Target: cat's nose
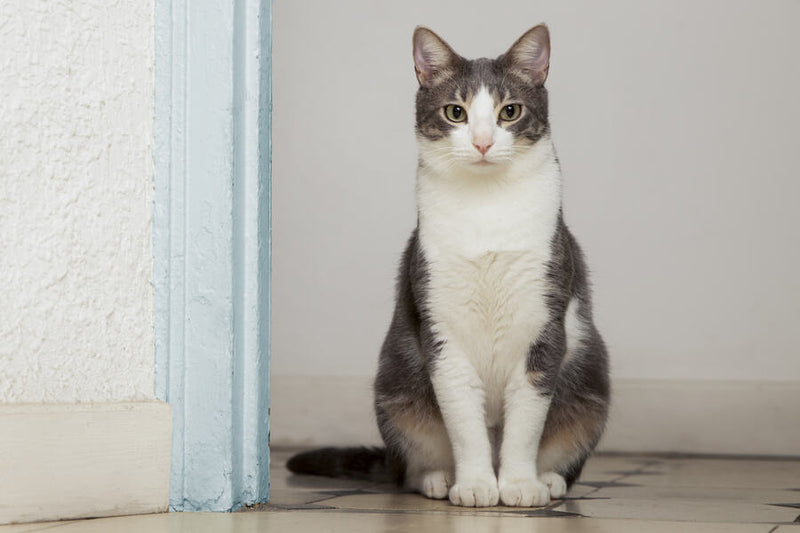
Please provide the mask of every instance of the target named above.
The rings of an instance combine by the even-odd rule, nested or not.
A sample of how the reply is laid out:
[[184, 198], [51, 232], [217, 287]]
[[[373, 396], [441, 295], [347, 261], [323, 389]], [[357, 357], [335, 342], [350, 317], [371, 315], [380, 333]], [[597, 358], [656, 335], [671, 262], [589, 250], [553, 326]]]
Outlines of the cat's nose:
[[488, 150], [493, 146], [493, 142], [491, 141], [483, 141], [481, 142], [474, 142], [473, 145], [482, 155], [485, 155]]

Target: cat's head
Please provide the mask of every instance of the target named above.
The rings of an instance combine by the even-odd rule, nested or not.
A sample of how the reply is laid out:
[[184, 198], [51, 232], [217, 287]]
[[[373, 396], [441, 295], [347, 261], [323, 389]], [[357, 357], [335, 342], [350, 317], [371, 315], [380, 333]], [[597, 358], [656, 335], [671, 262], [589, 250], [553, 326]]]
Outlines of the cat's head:
[[470, 170], [481, 173], [501, 169], [529, 151], [549, 132], [547, 94], [544, 84], [548, 74], [550, 49], [549, 33], [546, 25], [538, 25], [523, 34], [506, 53], [495, 59], [468, 60], [460, 56], [443, 40], [428, 28], [418, 27], [413, 35], [413, 55], [419, 88], [416, 99], [416, 126], [421, 162], [440, 169]]

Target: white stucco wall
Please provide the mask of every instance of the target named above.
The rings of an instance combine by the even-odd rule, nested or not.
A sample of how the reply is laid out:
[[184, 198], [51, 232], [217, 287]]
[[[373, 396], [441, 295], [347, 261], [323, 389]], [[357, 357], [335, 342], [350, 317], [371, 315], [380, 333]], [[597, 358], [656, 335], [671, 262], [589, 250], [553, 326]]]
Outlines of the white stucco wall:
[[153, 313], [151, 221], [152, 201], [153, 0], [110, 2], [103, 0], [5, 0], [0, 3], [0, 241], [0, 402], [49, 402], [108, 401], [153, 398]]

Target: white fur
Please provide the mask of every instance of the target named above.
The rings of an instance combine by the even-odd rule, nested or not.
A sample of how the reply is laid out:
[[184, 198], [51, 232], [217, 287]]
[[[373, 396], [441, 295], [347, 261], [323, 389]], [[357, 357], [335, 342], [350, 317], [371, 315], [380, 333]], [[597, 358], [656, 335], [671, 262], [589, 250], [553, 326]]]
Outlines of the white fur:
[[[453, 449], [455, 464], [455, 484], [450, 490], [450, 500], [459, 505], [494, 505], [504, 488], [515, 505], [539, 505], [550, 496], [536, 477], [536, 450], [549, 403], [527, 382], [524, 364], [529, 348], [550, 316], [544, 297], [548, 289], [547, 268], [560, 205], [561, 179], [550, 139], [546, 136], [533, 146], [515, 143], [512, 134], [496, 123], [496, 114], [504, 102], [496, 102], [483, 89], [466, 105], [468, 122], [454, 129], [449, 138], [434, 142], [420, 138], [420, 156], [424, 162], [418, 174], [419, 237], [430, 275], [427, 296], [434, 332], [445, 343], [431, 376]], [[500, 457], [500, 490], [495, 477], [487, 428], [500, 425], [508, 417]], [[473, 145], [475, 136], [487, 137], [490, 126], [493, 145], [484, 158]], [[524, 475], [503, 476], [511, 468], [523, 468]], [[528, 429], [513, 430], [514, 421]]]
[[553, 499], [560, 499], [564, 497], [567, 491], [566, 480], [559, 474], [552, 471], [551, 471], [540, 474], [539, 481], [549, 489], [550, 497]]
[[502, 130], [502, 134], [495, 126], [497, 120], [496, 116], [494, 99], [486, 89], [483, 87], [473, 99], [468, 112], [468, 124], [467, 129], [472, 144], [494, 144], [496, 135], [502, 137], [504, 132], [508, 138], [510, 135], [506, 130]]
[[521, 358], [507, 385], [505, 395], [504, 431], [500, 455], [500, 466], [498, 474], [498, 483], [501, 501], [508, 506], [541, 506], [549, 503], [549, 490], [538, 480], [536, 462], [539, 444], [550, 403], [549, 398], [538, 393], [528, 380], [526, 372], [526, 360]]
[[485, 397], [481, 379], [465, 353], [460, 350], [457, 343], [449, 342], [444, 345], [437, 364], [431, 375], [433, 385], [451, 443], [455, 465], [455, 483], [450, 490], [450, 501], [457, 505], [474, 506], [487, 506], [497, 504], [499, 496], [492, 464], [492, 451], [485, 422], [480, 415], [483, 411]]
[[435, 499], [443, 499], [448, 497], [449, 490], [452, 484], [450, 473], [442, 470], [435, 470], [423, 473], [419, 482], [419, 491], [428, 498]]

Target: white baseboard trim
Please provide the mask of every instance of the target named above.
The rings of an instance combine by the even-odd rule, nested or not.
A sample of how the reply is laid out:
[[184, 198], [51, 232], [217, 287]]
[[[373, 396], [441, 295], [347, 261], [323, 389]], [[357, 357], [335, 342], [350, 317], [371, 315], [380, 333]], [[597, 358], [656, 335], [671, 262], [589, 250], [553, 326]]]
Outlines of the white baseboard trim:
[[[662, 380], [615, 380], [613, 384], [612, 409], [607, 429], [598, 449], [607, 452], [715, 454], [800, 456], [800, 382], [684, 381]], [[377, 445], [381, 443], [373, 415], [370, 377], [273, 376], [271, 387], [271, 440], [273, 447], [366, 444]]]
[[611, 415], [606, 433], [599, 448], [605, 451], [673, 453], [800, 456], [800, 381], [715, 381], [619, 380], [614, 383]]
[[0, 524], [162, 512], [167, 511], [169, 499], [169, 477], [172, 422], [170, 406], [162, 401], [79, 404], [0, 404]]

